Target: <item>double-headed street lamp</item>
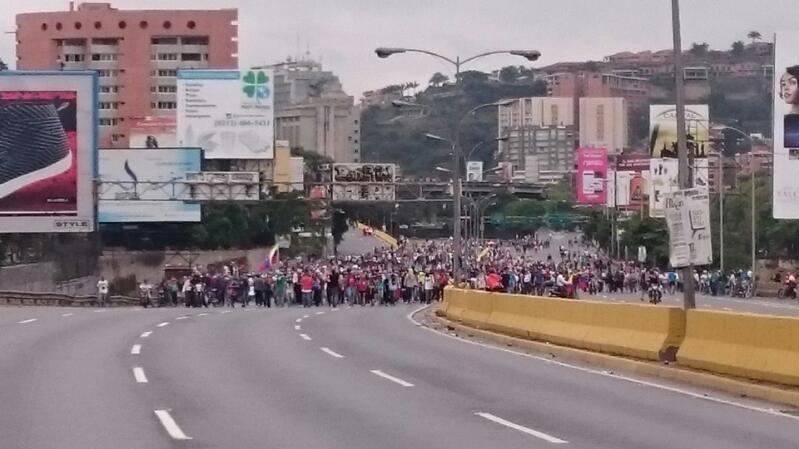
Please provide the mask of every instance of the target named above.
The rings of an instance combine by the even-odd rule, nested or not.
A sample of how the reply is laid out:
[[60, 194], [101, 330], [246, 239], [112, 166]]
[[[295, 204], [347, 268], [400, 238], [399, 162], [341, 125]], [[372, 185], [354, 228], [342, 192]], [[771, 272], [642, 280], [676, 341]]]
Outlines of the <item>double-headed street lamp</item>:
[[[461, 129], [466, 119], [481, 109], [494, 106], [504, 106], [512, 103], [516, 100], [506, 100], [508, 101], [483, 104], [471, 109], [459, 122], [449, 139], [429, 134], [428, 138], [448, 143], [452, 149], [453, 157], [452, 162], [453, 186], [453, 276], [456, 284], [460, 282], [460, 257], [462, 252], [461, 243], [461, 184], [460, 161], [463, 154], [460, 148], [459, 138]], [[483, 57], [496, 54], [509, 54], [523, 57], [529, 61], [537, 61], [542, 54], [536, 50], [498, 50], [481, 53], [465, 59], [458, 57], [453, 59], [428, 50], [406, 48], [380, 47], [375, 50], [377, 56], [384, 59], [392, 55], [409, 52], [425, 54], [444, 61], [454, 66], [456, 71], [456, 86], [461, 87], [460, 70], [462, 65]], [[392, 103], [396, 106], [409, 106], [414, 103], [397, 101]]]

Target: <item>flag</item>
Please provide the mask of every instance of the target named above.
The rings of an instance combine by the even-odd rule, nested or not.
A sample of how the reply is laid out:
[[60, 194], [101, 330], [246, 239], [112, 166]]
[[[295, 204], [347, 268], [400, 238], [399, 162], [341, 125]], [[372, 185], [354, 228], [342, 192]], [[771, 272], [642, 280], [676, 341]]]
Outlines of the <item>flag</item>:
[[267, 256], [262, 266], [262, 271], [265, 271], [277, 265], [279, 261], [279, 247], [276, 243], [269, 251]]

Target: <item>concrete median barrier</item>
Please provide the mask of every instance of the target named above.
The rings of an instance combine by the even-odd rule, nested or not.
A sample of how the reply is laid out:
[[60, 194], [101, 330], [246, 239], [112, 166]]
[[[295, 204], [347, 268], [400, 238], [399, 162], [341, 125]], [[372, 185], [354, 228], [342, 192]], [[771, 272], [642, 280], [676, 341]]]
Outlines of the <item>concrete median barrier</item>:
[[799, 318], [709, 311], [703, 310], [690, 310], [687, 315], [687, 330], [686, 337], [677, 354], [678, 363], [687, 367], [761, 381], [766, 381], [795, 386], [799, 386]]
[[578, 348], [651, 360], [673, 360], [685, 332], [685, 314], [680, 308], [632, 304], [623, 304], [578, 300], [573, 300], [493, 293], [474, 290], [453, 289], [447, 289], [445, 296], [445, 315], [450, 319], [469, 325], [515, 336]]

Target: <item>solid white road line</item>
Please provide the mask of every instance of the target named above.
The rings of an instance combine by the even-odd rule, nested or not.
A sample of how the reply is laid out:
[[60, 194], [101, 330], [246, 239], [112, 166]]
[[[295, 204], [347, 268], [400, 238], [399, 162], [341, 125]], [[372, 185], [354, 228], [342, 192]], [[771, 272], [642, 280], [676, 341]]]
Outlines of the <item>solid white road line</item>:
[[299, 335], [303, 340], [307, 341], [311, 341], [312, 339], [308, 335], [303, 333], [304, 334], [299, 334]]
[[145, 331], [147, 332], [143, 332], [140, 336], [140, 338], [145, 338], [149, 337], [152, 333], [152, 331]]
[[336, 358], [344, 358], [344, 356], [335, 352], [330, 349], [326, 347], [321, 347], [320, 349], [324, 352]]
[[370, 372], [380, 377], [384, 378], [400, 385], [404, 387], [414, 387], [414, 384], [401, 379], [390, 375], [380, 370], [370, 370]]
[[490, 413], [481, 412], [477, 412], [474, 414], [490, 421], [524, 433], [554, 444], [566, 444], [568, 442], [548, 434], [534, 430], [506, 420]]
[[[742, 403], [715, 397], [679, 388], [656, 383], [652, 381], [647, 381], [613, 373], [584, 367], [554, 360], [544, 357], [520, 352], [505, 348], [466, 339], [425, 326], [418, 326], [425, 330], [456, 341], [498, 351], [504, 352], [550, 364], [579, 371], [590, 374], [608, 377], [623, 381], [695, 398], [766, 414], [799, 421], [799, 416], [784, 413], [779, 410], [754, 406]], [[430, 306], [423, 306], [409, 313], [406, 317], [414, 324], [421, 324], [412, 316]]]
[[148, 380], [144, 372], [143, 368], [139, 367], [134, 367], [133, 370], [133, 374], [135, 379], [137, 383], [148, 383]]
[[326, 313], [323, 311], [319, 311], [314, 314], [318, 315], [322, 315]]
[[30, 318], [32, 319], [23, 320], [18, 322], [18, 324], [24, 324], [31, 323], [37, 321], [37, 319], [35, 318]]
[[141, 353], [141, 344], [134, 344], [131, 349], [131, 354], [136, 355], [137, 355]]
[[184, 320], [190, 317], [186, 316], [180, 316], [175, 319], [177, 320]]
[[300, 323], [302, 322], [302, 318], [299, 318], [295, 320], [296, 323]]
[[301, 330], [301, 326], [299, 325], [295, 325], [294, 328], [296, 330]]
[[157, 327], [164, 327], [170, 324], [169, 322], [162, 322], [157, 325]]
[[72, 316], [75, 314], [73, 313], [67, 313], [60, 315], [63, 317], [67, 317]]
[[168, 410], [154, 410], [155, 413], [161, 423], [167, 432], [173, 439], [180, 440], [191, 440], [192, 438], [188, 436], [184, 433], [170, 414]]

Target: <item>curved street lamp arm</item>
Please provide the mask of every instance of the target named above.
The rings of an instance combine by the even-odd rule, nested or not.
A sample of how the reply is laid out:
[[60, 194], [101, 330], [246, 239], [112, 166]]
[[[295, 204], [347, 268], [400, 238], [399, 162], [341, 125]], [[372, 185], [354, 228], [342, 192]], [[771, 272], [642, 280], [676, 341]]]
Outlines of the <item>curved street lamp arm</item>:
[[478, 54], [462, 60], [461, 59], [460, 64], [462, 65], [477, 59], [487, 56], [497, 54], [510, 54], [515, 52], [519, 52], [519, 50], [494, 50], [496, 51], [491, 51]]
[[429, 51], [420, 49], [400, 48], [400, 50], [407, 52], [423, 53], [440, 59], [445, 61], [457, 67], [459, 65], [458, 62], [447, 57], [434, 52]]

